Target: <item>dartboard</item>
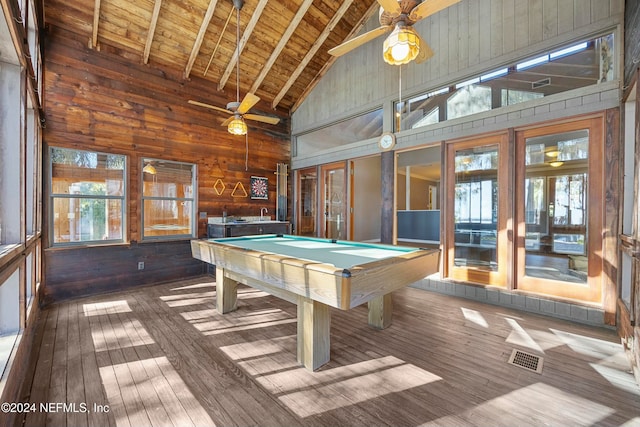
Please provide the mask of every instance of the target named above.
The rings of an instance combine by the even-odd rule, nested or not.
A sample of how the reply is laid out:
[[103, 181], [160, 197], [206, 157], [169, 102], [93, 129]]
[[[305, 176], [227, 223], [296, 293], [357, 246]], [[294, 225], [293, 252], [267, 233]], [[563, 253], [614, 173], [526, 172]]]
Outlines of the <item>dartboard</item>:
[[252, 198], [264, 199], [268, 199], [268, 184], [267, 178], [257, 177], [251, 177], [251, 194]]

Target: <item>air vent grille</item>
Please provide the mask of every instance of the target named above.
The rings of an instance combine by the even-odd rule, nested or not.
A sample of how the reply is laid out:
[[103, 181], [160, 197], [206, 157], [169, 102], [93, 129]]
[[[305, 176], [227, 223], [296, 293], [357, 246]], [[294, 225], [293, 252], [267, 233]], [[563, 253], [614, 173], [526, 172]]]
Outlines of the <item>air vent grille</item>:
[[532, 89], [537, 89], [542, 87], [547, 86], [551, 84], [551, 80], [548, 76], [548, 78], [542, 79], [538, 81], [532, 82]]
[[514, 349], [509, 359], [508, 363], [540, 374], [542, 370], [544, 360], [542, 357], [524, 352]]

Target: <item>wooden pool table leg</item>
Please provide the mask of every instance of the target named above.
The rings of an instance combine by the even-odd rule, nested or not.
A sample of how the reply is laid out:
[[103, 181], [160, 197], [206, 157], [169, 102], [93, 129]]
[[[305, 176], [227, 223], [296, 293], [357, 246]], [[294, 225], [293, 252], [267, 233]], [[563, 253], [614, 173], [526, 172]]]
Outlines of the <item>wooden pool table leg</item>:
[[368, 321], [369, 325], [377, 329], [384, 329], [390, 326], [392, 322], [392, 313], [393, 309], [392, 298], [392, 294], [389, 293], [382, 296], [374, 298], [368, 302]]
[[324, 304], [302, 296], [298, 296], [297, 305], [297, 360], [308, 369], [313, 371], [326, 363], [330, 360], [330, 307]]
[[226, 277], [224, 268], [216, 267], [216, 308], [219, 313], [224, 314], [236, 310], [237, 306], [237, 282]]

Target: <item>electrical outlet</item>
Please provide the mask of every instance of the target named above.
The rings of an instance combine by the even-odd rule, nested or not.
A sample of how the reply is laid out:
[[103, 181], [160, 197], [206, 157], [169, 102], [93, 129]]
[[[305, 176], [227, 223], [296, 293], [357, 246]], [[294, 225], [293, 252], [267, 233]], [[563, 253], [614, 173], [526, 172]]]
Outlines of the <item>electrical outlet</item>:
[[145, 266], [145, 263], [141, 261], [139, 262], [138, 263], [138, 270], [144, 270]]

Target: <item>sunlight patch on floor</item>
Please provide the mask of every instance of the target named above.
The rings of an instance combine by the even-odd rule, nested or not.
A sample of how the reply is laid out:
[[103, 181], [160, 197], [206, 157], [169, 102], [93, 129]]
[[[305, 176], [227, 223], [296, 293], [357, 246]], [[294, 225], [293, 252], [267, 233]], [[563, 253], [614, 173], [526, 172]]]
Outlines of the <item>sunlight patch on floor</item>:
[[283, 324], [296, 323], [298, 319], [279, 309], [270, 309], [254, 311], [249, 313], [236, 311], [221, 315], [214, 309], [206, 309], [180, 313], [182, 317], [194, 326], [194, 327], [205, 335], [210, 335], [262, 328]]
[[107, 314], [107, 310], [109, 314], [126, 313], [132, 312], [131, 308], [126, 300], [116, 300], [114, 301], [106, 301], [94, 303], [83, 304], [83, 314], [87, 317]]
[[132, 337], [124, 326], [119, 326], [113, 327], [105, 334], [100, 325], [93, 325], [91, 331], [94, 347], [96, 352], [102, 351], [117, 350], [128, 347], [134, 347], [155, 344], [155, 342], [142, 325], [137, 319], [130, 320], [132, 326], [136, 329], [137, 337]]
[[165, 356], [161, 356], [105, 366], [99, 369], [109, 407], [117, 425], [129, 425], [131, 418], [137, 415], [146, 418], [147, 414], [166, 408], [171, 408], [169, 416], [174, 422], [179, 422], [185, 425], [203, 423], [207, 425], [215, 426], [215, 424], [178, 374], [171, 363]]
[[404, 391], [413, 388], [425, 385], [442, 379], [440, 377], [410, 364], [404, 364], [400, 366], [395, 366], [343, 380], [339, 380], [323, 386], [307, 390], [302, 390], [279, 396], [279, 400], [299, 416], [303, 418], [319, 414], [339, 408], [346, 407], [390, 394]]
[[374, 359], [339, 367], [312, 372], [305, 368], [299, 365], [294, 369], [261, 376], [255, 379], [271, 393], [287, 393], [302, 389], [309, 387], [314, 387], [368, 374], [374, 372], [405, 364], [407, 362], [392, 356], [388, 356], [382, 358]]
[[640, 396], [640, 387], [636, 381], [631, 371], [628, 360], [626, 360], [626, 365], [620, 366], [619, 362], [612, 364], [607, 363], [607, 358], [597, 363], [590, 363], [590, 366], [612, 385], [626, 392]]
[[182, 294], [171, 295], [165, 296], [161, 296], [160, 299], [165, 302], [168, 306], [172, 308], [177, 307], [187, 306], [199, 304], [214, 304], [215, 300], [214, 298], [216, 294], [213, 290], [205, 292]]
[[[445, 425], [481, 425], [504, 426], [529, 425], [557, 425], [560, 419], [563, 425], [580, 426], [589, 426], [596, 425], [616, 411], [611, 408], [543, 383], [535, 383], [479, 404], [461, 413], [436, 419], [420, 425], [420, 427], [433, 427]], [[495, 414], [501, 414], [498, 419]]]
[[583, 355], [601, 359], [623, 351], [621, 343], [611, 342], [562, 331], [555, 329], [550, 329], [561, 341], [575, 352]]
[[206, 282], [202, 282], [194, 284], [179, 287], [173, 288], [171, 288], [171, 291], [176, 291], [192, 289], [207, 288], [213, 287], [215, 285], [215, 281], [208, 281]]
[[242, 360], [276, 353], [287, 350], [283, 342], [291, 339], [295, 339], [297, 335], [291, 335], [271, 339], [259, 340], [219, 347], [231, 360]]
[[485, 328], [489, 327], [488, 323], [482, 314], [478, 311], [461, 307], [462, 312], [465, 319], [477, 325]]
[[511, 326], [512, 330], [508, 337], [506, 338], [506, 342], [516, 345], [528, 348], [539, 352], [544, 353], [544, 351], [541, 346], [537, 343], [535, 339], [531, 337], [528, 333], [516, 320], [509, 318], [505, 318], [506, 322]]

